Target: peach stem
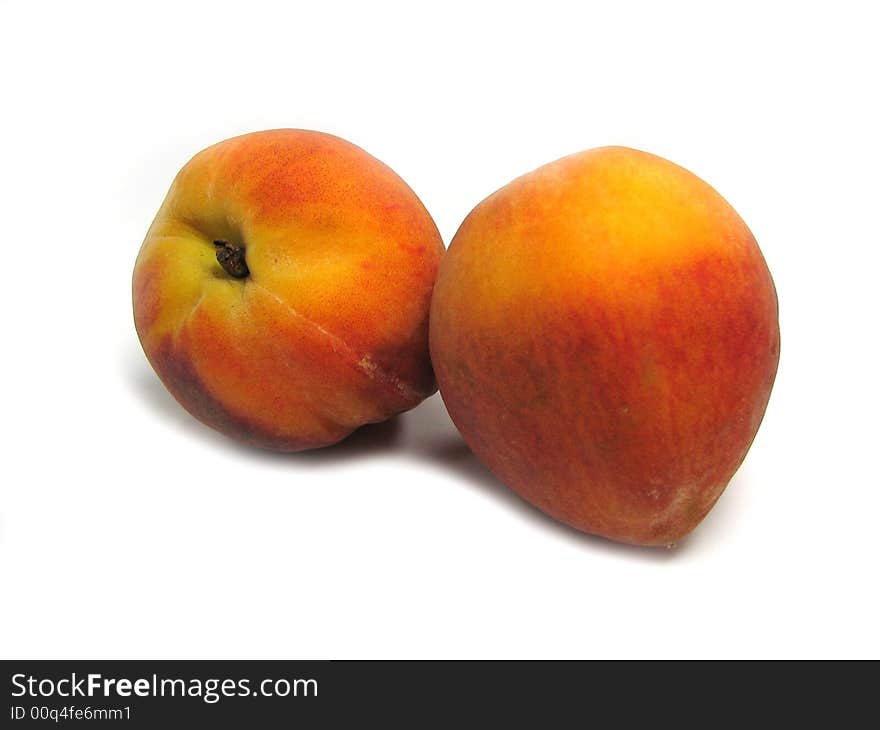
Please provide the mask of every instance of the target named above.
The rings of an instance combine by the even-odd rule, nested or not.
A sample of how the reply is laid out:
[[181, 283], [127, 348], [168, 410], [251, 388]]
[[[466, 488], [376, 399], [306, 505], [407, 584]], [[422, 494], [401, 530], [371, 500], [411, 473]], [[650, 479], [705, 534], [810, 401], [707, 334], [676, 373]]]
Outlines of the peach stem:
[[244, 278], [248, 276], [250, 272], [245, 259], [245, 248], [240, 246], [235, 246], [223, 240], [216, 240], [212, 243], [217, 247], [216, 254], [217, 260], [226, 272], [226, 273], [235, 278]]

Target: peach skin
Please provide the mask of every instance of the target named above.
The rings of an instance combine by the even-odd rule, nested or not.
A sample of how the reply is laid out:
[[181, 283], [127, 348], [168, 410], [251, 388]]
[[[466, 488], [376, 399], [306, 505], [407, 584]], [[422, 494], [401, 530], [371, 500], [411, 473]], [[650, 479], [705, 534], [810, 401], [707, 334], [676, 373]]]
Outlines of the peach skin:
[[412, 190], [392, 170], [356, 146], [337, 137], [313, 131], [284, 129], [248, 134], [221, 142], [197, 154], [178, 174], [143, 242], [133, 274], [133, 307], [137, 333], [149, 361], [169, 391], [193, 416], [227, 435], [256, 446], [285, 451], [322, 447], [337, 442], [363, 424], [381, 421], [414, 406], [436, 389], [427, 347], [429, 301], [443, 245], [435, 223]]
[[607, 147], [571, 155], [518, 178], [479, 204], [464, 220], [440, 266], [431, 306], [430, 348], [440, 390], [451, 417], [473, 451], [503, 482], [547, 514], [580, 530], [625, 543], [669, 546], [691, 531], [710, 510], [745, 457], [765, 412], [780, 357], [777, 300], [773, 281], [753, 235], [731, 206], [711, 187], [690, 172], [664, 159], [628, 148]]

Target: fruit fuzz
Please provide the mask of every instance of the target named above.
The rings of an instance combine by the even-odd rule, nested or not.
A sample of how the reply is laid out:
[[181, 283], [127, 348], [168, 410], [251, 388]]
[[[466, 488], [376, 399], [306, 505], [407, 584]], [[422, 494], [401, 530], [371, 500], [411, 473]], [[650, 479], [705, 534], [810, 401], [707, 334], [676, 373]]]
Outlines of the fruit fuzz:
[[434, 222], [412, 190], [389, 168], [354, 145], [331, 135], [301, 130], [276, 130], [249, 134], [221, 142], [197, 154], [177, 176], [142, 245], [133, 275], [133, 303], [136, 329], [148, 359], [170, 392], [195, 417], [229, 436], [257, 446], [288, 451], [332, 445], [363, 424], [381, 421], [412, 407], [436, 390], [426, 345], [430, 295], [443, 245]]
[[441, 393], [452, 419], [473, 451], [503, 482], [547, 514], [578, 529], [628, 543], [652, 545], [673, 544], [693, 529], [711, 509], [745, 456], [761, 422], [774, 380], [779, 356], [777, 300], [773, 282], [753, 235], [737, 214], [715, 190], [687, 170], [658, 157], [628, 148], [606, 147], [569, 156], [519, 178], [480, 203], [463, 222], [441, 263], [431, 306], [430, 349]]

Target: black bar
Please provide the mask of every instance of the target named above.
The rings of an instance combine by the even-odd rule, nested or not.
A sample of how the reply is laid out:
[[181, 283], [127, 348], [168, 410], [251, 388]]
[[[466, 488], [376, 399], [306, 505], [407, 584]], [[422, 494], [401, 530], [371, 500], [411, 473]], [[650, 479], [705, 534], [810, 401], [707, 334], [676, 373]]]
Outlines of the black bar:
[[1, 661], [6, 700], [0, 726], [12, 728], [38, 725], [115, 726], [133, 728], [237, 726], [241, 728], [284, 727], [360, 727], [367, 723], [394, 721], [415, 728], [444, 721], [450, 727], [470, 727], [475, 721], [491, 722], [506, 718], [534, 721], [536, 727], [588, 726], [629, 727], [646, 720], [664, 724], [692, 721], [712, 728], [721, 720], [764, 724], [774, 718], [789, 727], [793, 718], [805, 714], [814, 724], [824, 718], [832, 727], [842, 727], [845, 719], [876, 718], [876, 708], [860, 715], [878, 686], [876, 663], [851, 663], [844, 680], [837, 665], [789, 662], [493, 662], [437, 661], [24, 661]]

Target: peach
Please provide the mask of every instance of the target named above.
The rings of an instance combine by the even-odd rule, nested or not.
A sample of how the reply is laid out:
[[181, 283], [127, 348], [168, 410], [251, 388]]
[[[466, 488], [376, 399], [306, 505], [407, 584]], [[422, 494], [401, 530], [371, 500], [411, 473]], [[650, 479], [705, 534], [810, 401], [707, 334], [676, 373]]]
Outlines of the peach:
[[432, 302], [429, 344], [441, 394], [452, 418], [472, 450], [503, 482], [547, 514], [580, 530], [633, 544], [668, 545], [680, 540], [706, 516], [745, 457], [764, 414], [780, 356], [777, 302], [773, 281], [753, 235], [729, 204], [712, 188], [690, 172], [664, 159], [631, 149], [610, 146], [569, 156], [518, 178], [479, 204], [464, 220], [440, 266]]
[[444, 244], [432, 219], [415, 194], [392, 170], [350, 142], [320, 132], [286, 129], [248, 134], [221, 142], [197, 154], [177, 175], [142, 245], [132, 277], [135, 327], [148, 359], [167, 388], [192, 415], [225, 434], [257, 446], [286, 451], [319, 447], [335, 443], [363, 424], [382, 421], [417, 404], [436, 389], [427, 348], [429, 298]]

